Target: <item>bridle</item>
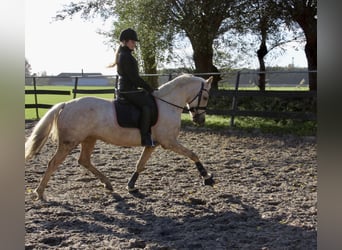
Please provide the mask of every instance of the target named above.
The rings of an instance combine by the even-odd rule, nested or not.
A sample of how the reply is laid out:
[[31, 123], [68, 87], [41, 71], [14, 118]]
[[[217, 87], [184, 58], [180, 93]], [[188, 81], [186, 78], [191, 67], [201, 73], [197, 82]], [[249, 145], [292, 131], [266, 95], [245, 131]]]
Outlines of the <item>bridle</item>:
[[196, 116], [198, 116], [206, 112], [206, 106], [200, 106], [201, 101], [203, 93], [203, 91], [207, 92], [209, 95], [209, 91], [208, 90], [204, 88], [204, 84], [202, 81], [201, 85], [201, 89], [200, 90], [194, 97], [191, 101], [187, 103], [189, 105], [195, 101], [198, 96], [198, 99], [197, 106], [195, 107], [186, 108], [188, 107], [182, 107], [178, 105], [172, 103], [162, 99], [156, 96], [154, 97], [170, 105], [178, 108], [184, 110], [182, 111], [191, 112], [195, 112], [198, 110], [204, 110], [203, 112], [195, 115]]

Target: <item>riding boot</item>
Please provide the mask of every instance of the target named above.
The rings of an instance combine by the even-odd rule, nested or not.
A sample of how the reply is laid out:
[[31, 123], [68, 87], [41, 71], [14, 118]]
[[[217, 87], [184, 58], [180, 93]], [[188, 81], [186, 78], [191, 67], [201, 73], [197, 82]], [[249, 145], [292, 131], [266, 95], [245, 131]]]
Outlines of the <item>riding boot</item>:
[[149, 107], [148, 106], [144, 106], [142, 109], [142, 111], [140, 123], [141, 144], [143, 146], [148, 146], [153, 147], [154, 145], [153, 141], [152, 141], [150, 128], [151, 118], [151, 112]]

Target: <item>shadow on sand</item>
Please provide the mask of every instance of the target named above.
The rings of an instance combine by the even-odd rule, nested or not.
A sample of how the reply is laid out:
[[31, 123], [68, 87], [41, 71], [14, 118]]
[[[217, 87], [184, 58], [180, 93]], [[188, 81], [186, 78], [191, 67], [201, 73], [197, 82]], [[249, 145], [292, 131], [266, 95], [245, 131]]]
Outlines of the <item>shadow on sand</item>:
[[[30, 249], [42, 247], [71, 247], [73, 242], [68, 238], [78, 235], [84, 235], [95, 234], [104, 248], [112, 248], [129, 249], [133, 248], [164, 249], [317, 249], [316, 230], [308, 229], [288, 225], [280, 222], [282, 218], [263, 219], [256, 209], [243, 203], [239, 198], [228, 195], [221, 196], [226, 202], [239, 208], [239, 212], [215, 212], [211, 206], [195, 199], [180, 202], [170, 201], [167, 208], [170, 212], [173, 206], [183, 206], [186, 214], [160, 215], [156, 209], [149, 207], [137, 209], [137, 204], [129, 201], [136, 198], [142, 202], [153, 203], [154, 200], [138, 192], [129, 198], [115, 195], [105, 205], [107, 209], [111, 209], [113, 213], [103, 212], [99, 210], [93, 211], [83, 208], [82, 203], [77, 206], [71, 205], [66, 202], [48, 202], [48, 207], [63, 210], [48, 220], [42, 218], [40, 230], [61, 232], [44, 238], [36, 245], [27, 244], [25, 249]], [[114, 239], [110, 241], [103, 242], [103, 237]], [[83, 242], [91, 247], [91, 242]]]

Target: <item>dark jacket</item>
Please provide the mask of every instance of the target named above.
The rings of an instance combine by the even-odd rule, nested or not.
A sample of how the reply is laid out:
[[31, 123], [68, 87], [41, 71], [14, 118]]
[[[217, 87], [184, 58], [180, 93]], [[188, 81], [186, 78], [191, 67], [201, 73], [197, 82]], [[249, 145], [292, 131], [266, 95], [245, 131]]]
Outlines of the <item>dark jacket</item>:
[[137, 90], [139, 86], [140, 87], [148, 91], [148, 92], [152, 92], [153, 91], [152, 87], [145, 82], [139, 75], [138, 66], [136, 59], [132, 56], [132, 51], [126, 46], [120, 48], [120, 51], [117, 70], [120, 77], [119, 80], [119, 90], [122, 91], [132, 91]]

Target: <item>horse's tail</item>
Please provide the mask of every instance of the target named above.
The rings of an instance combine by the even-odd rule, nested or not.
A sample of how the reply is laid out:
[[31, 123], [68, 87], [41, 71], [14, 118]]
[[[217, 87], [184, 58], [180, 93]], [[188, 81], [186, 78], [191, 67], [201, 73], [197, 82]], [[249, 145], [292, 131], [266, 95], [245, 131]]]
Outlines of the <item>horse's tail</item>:
[[[64, 107], [66, 103], [60, 103], [53, 106], [40, 120], [36, 125], [33, 130], [30, 136], [25, 143], [25, 161], [29, 159], [34, 155], [38, 153], [44, 145], [46, 142], [49, 136], [52, 129], [56, 127], [56, 121], [58, 116], [60, 112]], [[54, 140], [55, 138], [56, 140], [57, 136], [54, 132]]]

